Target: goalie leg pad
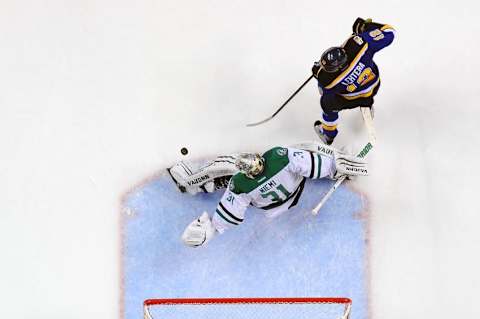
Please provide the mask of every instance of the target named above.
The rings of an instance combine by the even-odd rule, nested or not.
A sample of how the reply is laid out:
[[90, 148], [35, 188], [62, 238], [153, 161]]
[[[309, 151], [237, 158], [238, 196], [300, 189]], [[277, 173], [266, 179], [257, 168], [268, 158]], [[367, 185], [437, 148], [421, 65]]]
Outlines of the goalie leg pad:
[[201, 167], [185, 163], [186, 162], [179, 162], [167, 170], [181, 192], [187, 192], [193, 195], [200, 192], [204, 192], [209, 193], [225, 187], [230, 177], [238, 172], [238, 170], [235, 166], [235, 155], [229, 156], [221, 156]]

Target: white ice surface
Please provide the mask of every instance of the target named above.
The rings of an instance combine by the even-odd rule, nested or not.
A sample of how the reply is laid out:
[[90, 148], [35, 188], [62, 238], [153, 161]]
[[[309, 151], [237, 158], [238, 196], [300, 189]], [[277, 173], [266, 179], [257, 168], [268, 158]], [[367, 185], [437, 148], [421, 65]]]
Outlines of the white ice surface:
[[[256, 149], [314, 138], [311, 126], [320, 111], [315, 83], [310, 83], [272, 122], [252, 129], [243, 125], [267, 117], [308, 77], [311, 64], [328, 47], [344, 41], [356, 16], [370, 17], [394, 25], [398, 32], [394, 43], [376, 56], [382, 73], [382, 87], [375, 102], [378, 146], [371, 158], [372, 176], [355, 185], [369, 195], [371, 202], [371, 297], [373, 318], [479, 318], [480, 311], [476, 303], [480, 281], [480, 234], [479, 173], [477, 161], [480, 157], [478, 60], [478, 3], [473, 1], [272, 1], [101, 1], [85, 0], [61, 1], [3, 0], [0, 7], [0, 179], [0, 318], [117, 318], [120, 311], [119, 213], [121, 196], [132, 187], [180, 158], [179, 148], [187, 146], [192, 157]], [[338, 144], [343, 144], [363, 129], [359, 113], [344, 114]]]

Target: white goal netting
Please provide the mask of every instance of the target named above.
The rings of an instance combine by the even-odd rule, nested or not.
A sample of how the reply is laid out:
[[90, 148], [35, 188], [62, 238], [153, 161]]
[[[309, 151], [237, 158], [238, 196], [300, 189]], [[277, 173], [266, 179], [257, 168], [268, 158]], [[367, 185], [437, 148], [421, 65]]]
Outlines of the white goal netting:
[[213, 299], [149, 299], [144, 302], [144, 315], [145, 319], [346, 319], [350, 316], [351, 300], [347, 298], [215, 298]]

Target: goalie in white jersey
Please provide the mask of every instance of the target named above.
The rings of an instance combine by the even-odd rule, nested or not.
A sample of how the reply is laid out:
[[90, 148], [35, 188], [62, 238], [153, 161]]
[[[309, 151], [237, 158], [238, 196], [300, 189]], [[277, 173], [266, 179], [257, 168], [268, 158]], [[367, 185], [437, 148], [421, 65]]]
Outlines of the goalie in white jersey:
[[365, 161], [355, 156], [346, 154], [328, 146], [320, 146], [321, 152], [292, 148], [276, 147], [269, 150], [262, 155], [254, 153], [244, 153], [236, 156], [235, 166], [240, 171], [231, 178], [228, 187], [220, 201], [212, 217], [206, 212], [189, 224], [182, 235], [182, 239], [185, 244], [192, 247], [203, 246], [217, 234], [222, 233], [228, 229], [238, 227], [244, 220], [246, 211], [249, 205], [264, 210], [266, 215], [270, 217], [275, 217], [296, 205], [303, 191], [306, 178], [316, 179], [327, 177], [335, 179], [343, 175], [368, 175]]

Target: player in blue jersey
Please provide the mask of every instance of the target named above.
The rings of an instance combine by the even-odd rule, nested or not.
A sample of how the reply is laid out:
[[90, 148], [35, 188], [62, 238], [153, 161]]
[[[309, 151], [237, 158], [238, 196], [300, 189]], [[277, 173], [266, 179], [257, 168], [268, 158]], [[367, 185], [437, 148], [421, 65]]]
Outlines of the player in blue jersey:
[[314, 123], [314, 129], [325, 144], [331, 144], [338, 133], [337, 126], [339, 116], [338, 111], [362, 106], [372, 108], [375, 96], [380, 86], [379, 69], [372, 59], [375, 53], [392, 43], [395, 31], [390, 25], [377, 23], [369, 19], [357, 18], [353, 25], [353, 33], [342, 46], [329, 48], [322, 55], [320, 61], [314, 63], [312, 69], [313, 75], [317, 80], [321, 96], [320, 103], [323, 111], [322, 118]]

